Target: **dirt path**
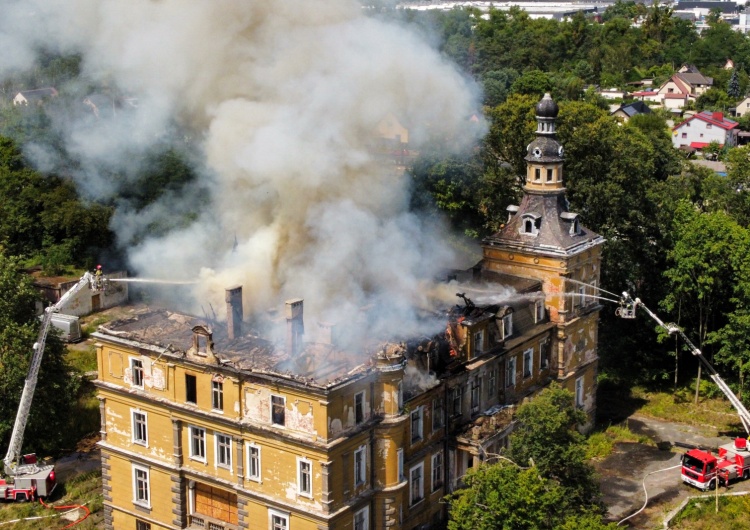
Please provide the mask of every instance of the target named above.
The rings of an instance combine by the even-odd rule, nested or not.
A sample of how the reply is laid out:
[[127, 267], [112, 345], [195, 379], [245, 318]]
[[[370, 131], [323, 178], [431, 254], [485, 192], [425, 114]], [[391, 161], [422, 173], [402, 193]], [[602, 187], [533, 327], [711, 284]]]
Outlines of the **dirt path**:
[[[656, 447], [642, 444], [630, 443], [617, 444], [614, 453], [595, 466], [601, 477], [601, 486], [605, 503], [608, 508], [608, 519], [617, 522], [639, 510], [643, 505], [645, 498], [643, 487], [644, 478], [649, 500], [647, 508], [641, 513], [628, 521], [632, 528], [663, 528], [663, 521], [668, 513], [686, 497], [703, 493], [698, 490], [683, 484], [681, 480], [679, 467], [668, 469], [679, 465], [681, 455], [685, 450], [673, 445], [681, 443], [714, 448], [729, 441], [726, 437], [707, 436], [700, 428], [635, 415], [628, 418], [628, 426], [632, 432], [645, 435], [655, 442]], [[728, 491], [750, 491], [749, 481], [731, 484]]]

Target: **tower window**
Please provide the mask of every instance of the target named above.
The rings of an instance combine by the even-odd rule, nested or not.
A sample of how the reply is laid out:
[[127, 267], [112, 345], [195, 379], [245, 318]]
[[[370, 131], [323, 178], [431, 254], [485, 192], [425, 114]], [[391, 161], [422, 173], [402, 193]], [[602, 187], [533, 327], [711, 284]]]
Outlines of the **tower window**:
[[541, 217], [536, 214], [531, 213], [527, 214], [524, 214], [522, 218], [522, 223], [520, 231], [524, 234], [536, 236], [538, 234], [539, 228], [541, 224]]
[[535, 168], [535, 175], [534, 180], [536, 181], [540, 181], [541, 179], [541, 171], [539, 168]]
[[552, 182], [553, 178], [553, 169], [549, 168], [547, 169], [546, 178], [547, 182]]

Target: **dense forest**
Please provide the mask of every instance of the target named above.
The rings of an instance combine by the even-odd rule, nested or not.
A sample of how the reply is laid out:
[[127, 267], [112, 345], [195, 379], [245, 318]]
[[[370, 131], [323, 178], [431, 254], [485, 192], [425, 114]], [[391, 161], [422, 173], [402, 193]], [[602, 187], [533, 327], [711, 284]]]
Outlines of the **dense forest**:
[[[413, 210], [446, 216], [455, 231], [478, 240], [498, 229], [505, 220], [507, 204], [516, 204], [520, 196], [525, 150], [535, 130], [533, 107], [543, 93], [549, 90], [560, 104], [558, 135], [566, 150], [565, 179], [572, 210], [580, 213], [585, 225], [606, 237], [601, 286], [614, 294], [626, 290], [683, 327], [743, 395], [750, 361], [750, 228], [750, 147], [740, 147], [721, 153], [727, 167], [726, 177], [690, 163], [672, 146], [666, 113], [657, 111], [620, 124], [590, 86], [621, 87], [648, 76], [660, 84], [685, 63], [695, 64], [715, 85], [694, 104], [699, 109], [728, 110], [749, 89], [750, 40], [712, 13], [707, 29], [699, 36], [691, 23], [671, 16], [672, 6], [618, 1], [597, 21], [580, 13], [567, 20], [531, 19], [522, 9], [491, 10], [487, 16], [474, 9], [421, 12], [385, 8], [373, 9], [371, 14], [409, 27], [431, 40], [457, 69], [477, 80], [483, 89], [482, 110], [488, 129], [481, 143], [464, 155], [445, 155], [445, 138], [437, 138], [421, 151], [411, 170]], [[46, 52], [34, 67], [2, 80], [0, 118], [0, 277], [19, 282], [18, 269], [38, 264], [52, 274], [92, 267], [101, 258], [121, 265], [124, 248], [143, 237], [145, 233], [114, 234], [110, 226], [117, 209], [124, 205], [139, 213], [165, 194], [181, 194], [195, 179], [195, 140], [185, 124], [176, 123], [158, 139], [131, 175], [118, 174], [104, 165], [97, 170], [109, 175], [118, 200], [101, 199], [74, 184], [77, 158], [66, 150], [55, 124], [81, 109], [77, 103], [93, 91], [108, 96], [114, 105], [124, 99], [115, 86], [97, 86], [81, 75], [79, 56]], [[655, 332], [651, 321], [619, 321], [609, 305], [602, 311], [600, 392], [638, 382], [657, 385], [683, 384], [695, 376], [691, 356]], [[4, 395], [15, 395], [29, 345], [19, 340], [3, 340], [0, 346]], [[7, 307], [22, 307], [22, 311], [4, 311], [0, 330], [12, 325], [35, 327], [25, 288], [7, 293]], [[61, 95], [43, 106], [15, 107], [9, 101], [18, 90], [54, 85]], [[157, 233], [191, 222], [190, 214], [155, 217], [146, 230]], [[42, 146], [57, 159], [54, 173], [31, 163], [26, 155]], [[56, 380], [58, 415], [70, 405], [76, 387]], [[1, 415], [0, 440], [7, 438], [8, 414]], [[52, 425], [31, 421], [29, 432], [49, 430]], [[737, 70], [722, 68], [730, 57]]]

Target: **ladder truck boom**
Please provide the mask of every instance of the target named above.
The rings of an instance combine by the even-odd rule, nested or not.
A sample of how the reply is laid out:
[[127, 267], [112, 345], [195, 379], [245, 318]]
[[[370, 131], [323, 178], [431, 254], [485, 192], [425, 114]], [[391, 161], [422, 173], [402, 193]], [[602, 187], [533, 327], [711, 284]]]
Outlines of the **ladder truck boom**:
[[[48, 334], [51, 326], [51, 322], [53, 313], [59, 312], [69, 300], [85, 287], [89, 287], [95, 291], [103, 289], [104, 285], [104, 280], [99, 271], [96, 275], [86, 272], [74, 286], [61, 296], [60, 300], [54, 304], [46, 308], [36, 342], [33, 347], [33, 352], [28, 372], [25, 381], [7, 453], [3, 461], [6, 474], [12, 476], [27, 472], [29, 466], [19, 465], [24, 434], [31, 407]], [[35, 463], [30, 466], [36, 469]]]
[[656, 323], [670, 334], [678, 334], [687, 345], [693, 355], [696, 356], [708, 372], [709, 376], [725, 395], [737, 412], [744, 427], [746, 432], [750, 435], [750, 413], [744, 405], [715, 370], [711, 363], [704, 357], [700, 349], [696, 347], [683, 331], [675, 324], [671, 323], [665, 324], [656, 314], [643, 304], [639, 298], [634, 299], [625, 291], [622, 298], [621, 306], [617, 311], [618, 316], [625, 318], [635, 318], [635, 312], [638, 307], [642, 308]]

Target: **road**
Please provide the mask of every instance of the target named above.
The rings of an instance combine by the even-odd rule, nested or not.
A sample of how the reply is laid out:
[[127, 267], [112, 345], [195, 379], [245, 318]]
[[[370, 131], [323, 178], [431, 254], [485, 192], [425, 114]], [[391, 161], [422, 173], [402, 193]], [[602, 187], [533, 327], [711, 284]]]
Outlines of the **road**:
[[[608, 508], [608, 519], [617, 522], [639, 510], [643, 505], [645, 498], [643, 487], [644, 477], [649, 500], [647, 507], [644, 511], [628, 521], [631, 528], [662, 528], [664, 517], [687, 496], [702, 494], [699, 490], [685, 485], [680, 481], [680, 468], [668, 469], [679, 465], [681, 455], [685, 450], [673, 446], [675, 442], [707, 447], [716, 447], [729, 441], [728, 437], [714, 437], [703, 435], [699, 429], [691, 426], [654, 419], [636, 414], [628, 419], [628, 427], [632, 432], [645, 435], [655, 442], [656, 446], [633, 443], [618, 443], [613, 454], [595, 465], [600, 475], [604, 501]], [[731, 484], [728, 491], [750, 491], [750, 481]]]

